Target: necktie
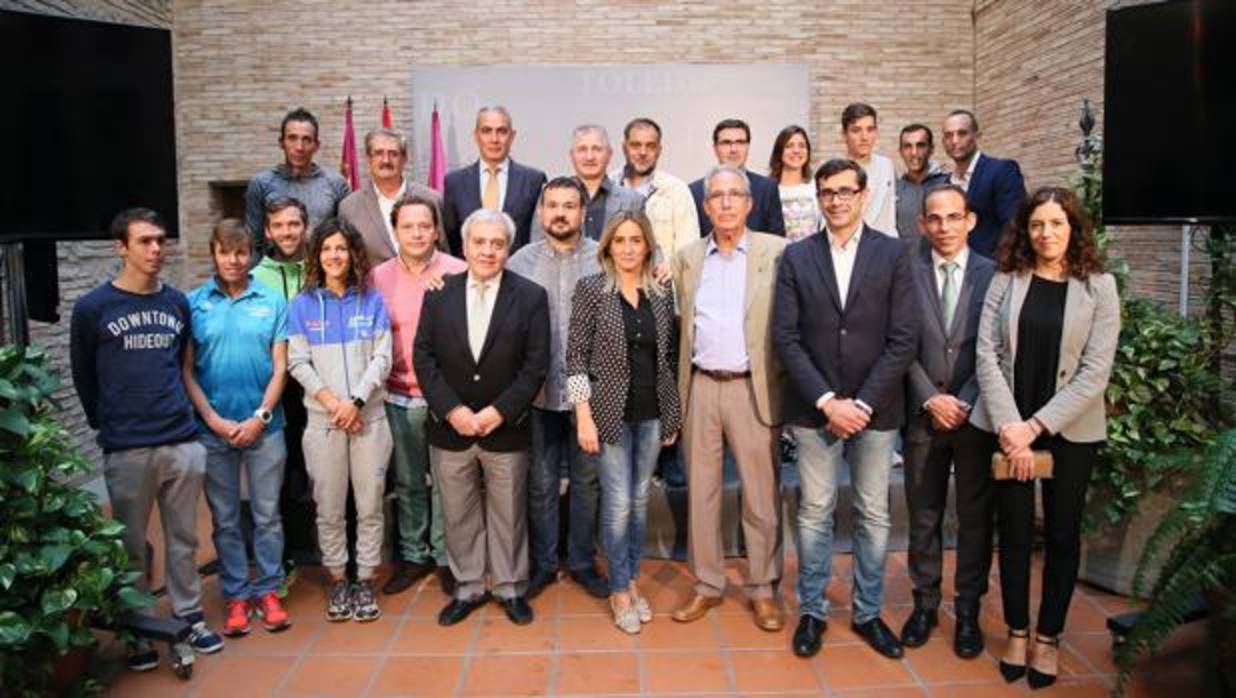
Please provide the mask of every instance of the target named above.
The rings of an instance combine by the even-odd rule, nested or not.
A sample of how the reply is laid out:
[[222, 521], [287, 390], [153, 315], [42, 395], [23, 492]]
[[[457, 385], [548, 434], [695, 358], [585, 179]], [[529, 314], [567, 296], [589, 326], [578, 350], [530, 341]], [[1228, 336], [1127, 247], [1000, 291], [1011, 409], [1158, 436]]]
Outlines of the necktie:
[[942, 297], [943, 317], [946, 330], [951, 329], [957, 301], [958, 290], [954, 275], [958, 265], [952, 260], [939, 265], [944, 274], [944, 278], [942, 290]]
[[498, 209], [499, 187], [497, 168], [490, 167], [486, 169], [487, 177], [482, 199], [482, 206], [487, 209]]
[[486, 294], [489, 283], [481, 282], [474, 285], [474, 301], [469, 313], [468, 324], [469, 343], [474, 360], [478, 361], [483, 347], [487, 330], [488, 320]]

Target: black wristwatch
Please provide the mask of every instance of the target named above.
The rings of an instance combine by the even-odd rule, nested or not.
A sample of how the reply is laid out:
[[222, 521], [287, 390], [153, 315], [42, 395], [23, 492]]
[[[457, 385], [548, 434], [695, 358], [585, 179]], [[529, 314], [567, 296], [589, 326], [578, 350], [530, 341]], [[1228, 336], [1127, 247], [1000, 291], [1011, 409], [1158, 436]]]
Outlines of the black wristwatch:
[[352, 397], [352, 403], [359, 409], [363, 409], [365, 402], [362, 398], [358, 397]]

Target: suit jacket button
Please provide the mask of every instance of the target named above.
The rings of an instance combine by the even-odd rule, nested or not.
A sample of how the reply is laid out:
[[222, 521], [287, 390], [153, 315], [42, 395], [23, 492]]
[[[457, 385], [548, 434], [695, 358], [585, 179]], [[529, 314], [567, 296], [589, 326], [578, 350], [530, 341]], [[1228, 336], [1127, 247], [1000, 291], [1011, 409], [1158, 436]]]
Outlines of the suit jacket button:
[[840, 330], [840, 334], [843, 336], [847, 334], [847, 332], [845, 328], [843, 328]]
[[936, 385], [939, 388], [943, 388], [944, 386], [944, 382], [942, 381], [938, 381], [937, 380]]
[[474, 374], [473, 378], [474, 382], [479, 382], [480, 380], [480, 375], [478, 374]]

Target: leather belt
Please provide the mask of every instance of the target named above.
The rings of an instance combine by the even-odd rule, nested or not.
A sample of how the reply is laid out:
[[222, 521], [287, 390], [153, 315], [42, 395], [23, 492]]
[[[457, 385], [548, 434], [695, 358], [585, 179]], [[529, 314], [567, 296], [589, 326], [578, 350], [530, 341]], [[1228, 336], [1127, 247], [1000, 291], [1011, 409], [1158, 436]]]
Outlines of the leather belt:
[[723, 382], [742, 379], [750, 377], [751, 373], [749, 370], [740, 372], [721, 370], [709, 370], [698, 367], [693, 367], [694, 371], [709, 377], [714, 380]]

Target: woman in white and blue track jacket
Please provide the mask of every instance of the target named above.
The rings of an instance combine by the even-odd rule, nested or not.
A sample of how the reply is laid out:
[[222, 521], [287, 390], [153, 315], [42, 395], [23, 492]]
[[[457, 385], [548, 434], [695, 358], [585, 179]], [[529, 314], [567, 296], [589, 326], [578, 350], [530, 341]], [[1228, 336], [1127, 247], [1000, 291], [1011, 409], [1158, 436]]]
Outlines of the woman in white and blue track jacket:
[[[375, 568], [379, 565], [383, 534], [382, 500], [386, 469], [392, 449], [392, 438], [384, 410], [384, 384], [391, 367], [391, 326], [381, 295], [367, 285], [369, 264], [361, 235], [349, 224], [333, 217], [320, 223], [311, 236], [303, 289], [289, 306], [289, 372], [303, 386], [308, 419], [303, 439], [306, 466], [312, 480], [322, 561], [333, 578], [326, 615], [329, 621], [375, 621], [380, 615], [373, 587]], [[357, 511], [357, 584], [350, 584], [345, 575], [348, 556], [345, 514], [349, 479], [353, 487]]]

